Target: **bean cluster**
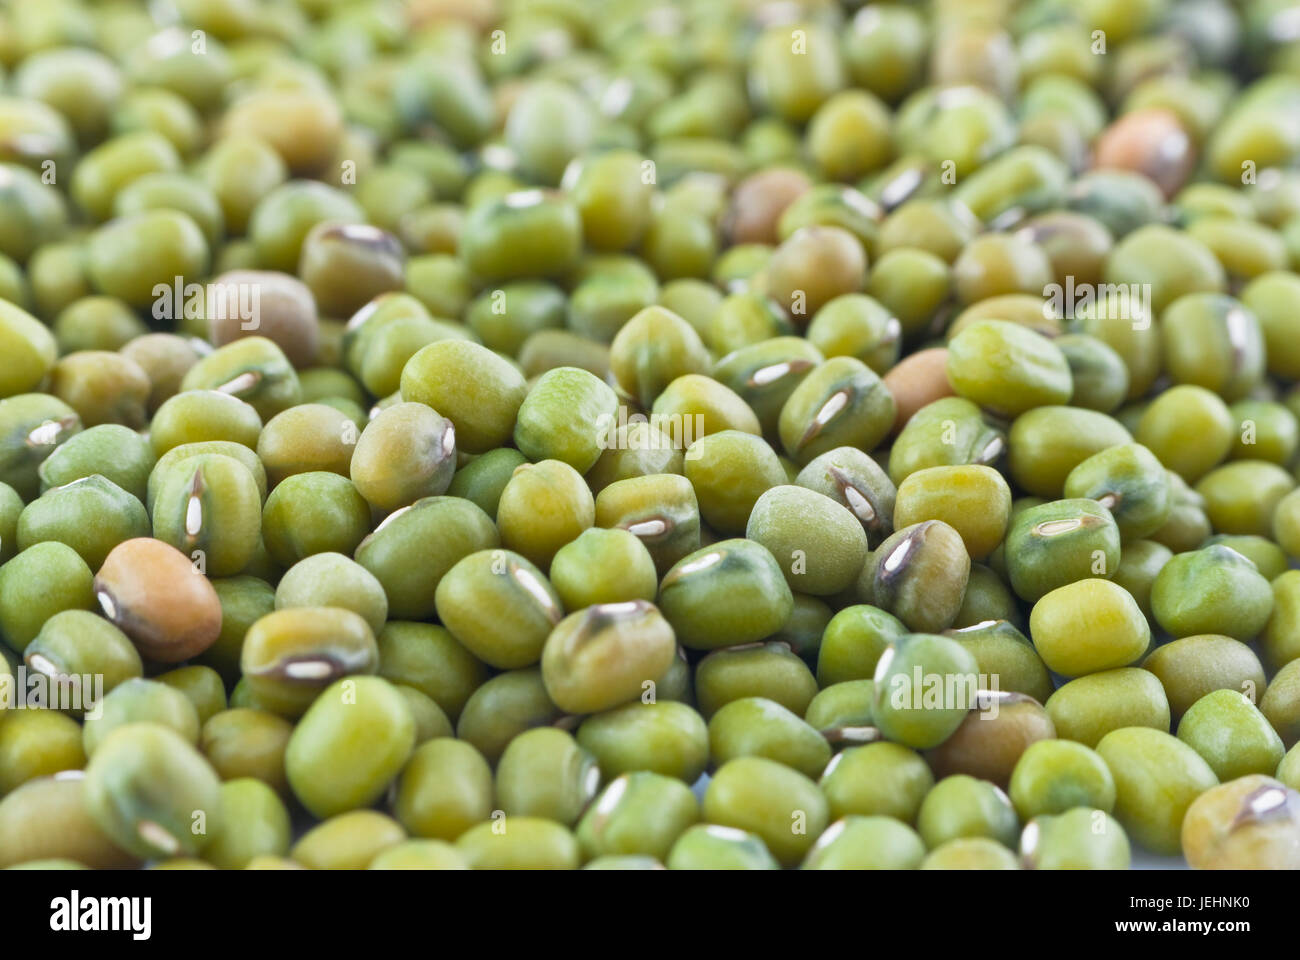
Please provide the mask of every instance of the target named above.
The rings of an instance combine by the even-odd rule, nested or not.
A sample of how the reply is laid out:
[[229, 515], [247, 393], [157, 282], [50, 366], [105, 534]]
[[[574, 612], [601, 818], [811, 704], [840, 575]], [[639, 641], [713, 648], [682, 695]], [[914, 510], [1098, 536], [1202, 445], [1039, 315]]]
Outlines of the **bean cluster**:
[[45, 0], [0, 5], [0, 867], [892, 869], [1127, 868], [1136, 849], [1208, 868], [1300, 868], [1300, 171], [1300, 41], [1274, 0], [931, 0], [924, 2], [697, 0]]

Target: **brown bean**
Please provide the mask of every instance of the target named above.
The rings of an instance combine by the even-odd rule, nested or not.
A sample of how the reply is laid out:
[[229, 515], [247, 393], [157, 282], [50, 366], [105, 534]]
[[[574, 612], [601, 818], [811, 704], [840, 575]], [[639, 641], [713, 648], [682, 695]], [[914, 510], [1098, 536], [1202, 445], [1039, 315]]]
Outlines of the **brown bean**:
[[734, 244], [754, 243], [775, 244], [779, 241], [777, 225], [782, 214], [791, 203], [811, 187], [811, 182], [805, 174], [797, 170], [785, 168], [774, 168], [757, 172], [741, 181], [734, 190], [726, 217], [726, 230]]
[[308, 367], [315, 361], [319, 347], [320, 328], [315, 301], [309, 288], [300, 280], [287, 274], [273, 271], [236, 270], [226, 272], [214, 280], [207, 293], [209, 327], [212, 343], [219, 347], [245, 336], [258, 335], [276, 342], [296, 368]]
[[181, 662], [200, 654], [214, 643], [220, 632], [222, 613], [218, 596], [208, 579], [197, 571], [189, 559], [177, 549], [161, 541], [148, 538], [135, 538], [122, 542], [109, 553], [94, 580], [95, 595], [106, 617], [127, 634], [145, 659], [163, 663]]
[[948, 351], [943, 346], [919, 351], [905, 358], [886, 373], [882, 379], [895, 400], [898, 409], [892, 433], [897, 434], [914, 414], [923, 407], [935, 401], [955, 394], [946, 373]]
[[1144, 174], [1154, 181], [1169, 198], [1186, 183], [1195, 166], [1195, 148], [1191, 137], [1173, 112], [1162, 108], [1149, 108], [1129, 112], [1115, 120], [1097, 139], [1094, 154], [1093, 168], [1120, 168]]
[[981, 692], [977, 703], [954, 733], [942, 744], [926, 754], [937, 779], [953, 774], [966, 774], [991, 781], [1006, 789], [1017, 761], [1033, 742], [1057, 737], [1054, 724], [1042, 705], [1024, 693], [1000, 692]]

